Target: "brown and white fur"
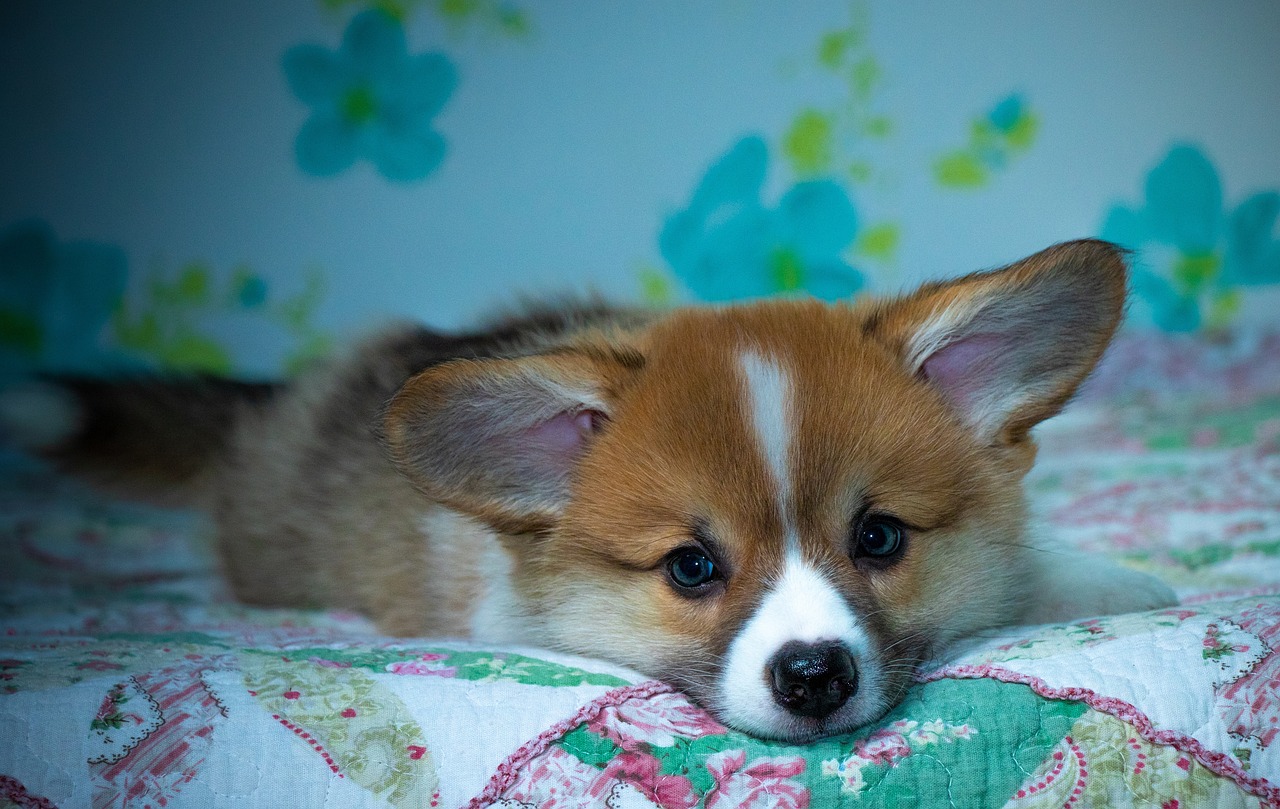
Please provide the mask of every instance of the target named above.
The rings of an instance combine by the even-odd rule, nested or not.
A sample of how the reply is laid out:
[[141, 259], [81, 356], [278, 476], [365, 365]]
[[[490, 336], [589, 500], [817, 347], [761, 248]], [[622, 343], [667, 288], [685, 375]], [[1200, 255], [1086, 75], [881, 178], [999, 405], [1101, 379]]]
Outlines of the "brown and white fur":
[[928, 285], [904, 297], [836, 305], [793, 299], [652, 313], [583, 306], [535, 313], [471, 335], [445, 336], [412, 326], [389, 331], [321, 370], [277, 388], [193, 380], [144, 418], [132, 404], [159, 384], [71, 383], [72, 406], [56, 384], [24, 395], [62, 398], [66, 427], [38, 439], [51, 457], [119, 484], [121, 447], [145, 459], [129, 466], [152, 483], [178, 477], [204, 496], [217, 521], [226, 570], [240, 599], [253, 604], [343, 607], [368, 613], [390, 634], [468, 636], [485, 642], [534, 644], [614, 660], [677, 684], [728, 725], [759, 736], [799, 740], [848, 730], [878, 718], [901, 698], [916, 667], [957, 639], [997, 625], [1155, 608], [1173, 603], [1172, 591], [1152, 578], [1055, 547], [1049, 538], [1029, 536], [1022, 481], [1037, 453], [1031, 429], [1061, 409], [1101, 356], [1123, 313], [1126, 271], [1121, 251], [1101, 241], [1060, 244], [1004, 269]]

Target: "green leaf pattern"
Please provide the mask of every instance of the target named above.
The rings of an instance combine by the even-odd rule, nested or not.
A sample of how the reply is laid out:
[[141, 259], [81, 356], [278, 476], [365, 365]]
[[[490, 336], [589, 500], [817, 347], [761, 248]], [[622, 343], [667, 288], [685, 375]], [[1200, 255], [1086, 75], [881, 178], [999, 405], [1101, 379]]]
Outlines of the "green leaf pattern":
[[241, 658], [246, 688], [265, 710], [315, 749], [335, 773], [345, 776], [396, 807], [422, 807], [439, 800], [439, 778], [434, 760], [422, 731], [399, 698], [364, 672], [350, 669], [339, 674], [322, 666], [297, 665], [264, 655], [248, 655]]

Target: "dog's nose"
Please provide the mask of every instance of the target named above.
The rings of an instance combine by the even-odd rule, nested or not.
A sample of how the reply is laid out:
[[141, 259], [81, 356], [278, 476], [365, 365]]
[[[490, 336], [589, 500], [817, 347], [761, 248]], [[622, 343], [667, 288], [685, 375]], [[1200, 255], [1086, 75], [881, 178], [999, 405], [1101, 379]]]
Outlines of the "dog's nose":
[[783, 645], [769, 663], [774, 700], [793, 715], [814, 718], [823, 718], [833, 713], [844, 704], [857, 689], [857, 672], [852, 656], [845, 645], [837, 641], [810, 643], [792, 641]]

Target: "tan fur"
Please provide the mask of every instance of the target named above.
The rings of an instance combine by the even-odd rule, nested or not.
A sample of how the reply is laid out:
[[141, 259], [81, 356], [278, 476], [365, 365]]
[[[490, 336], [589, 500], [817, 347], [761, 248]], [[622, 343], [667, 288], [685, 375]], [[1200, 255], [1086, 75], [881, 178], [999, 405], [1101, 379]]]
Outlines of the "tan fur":
[[[786, 532], [798, 537], [800, 557], [824, 576], [864, 624], [886, 676], [882, 712], [906, 689], [913, 667], [956, 637], [1015, 619], [1038, 588], [1020, 481], [1036, 456], [1030, 427], [1060, 410], [1102, 353], [1122, 313], [1125, 270], [1119, 251], [1100, 242], [1077, 242], [1049, 249], [1006, 270], [924, 287], [905, 298], [832, 306], [802, 299], [648, 314], [596, 307], [562, 316], [544, 313], [452, 339], [412, 329], [394, 330], [296, 383], [266, 406], [244, 407], [213, 473], [224, 560], [238, 596], [250, 603], [344, 607], [365, 612], [394, 634], [475, 635], [482, 639], [534, 643], [615, 660], [674, 681], [715, 711], [723, 655], [783, 570]], [[775, 364], [788, 379], [793, 435], [784, 499], [751, 425], [741, 366], [745, 353]], [[676, 591], [666, 568], [673, 549], [711, 542], [725, 577], [699, 599]], [[865, 512], [889, 514], [909, 528], [906, 552], [890, 563], [855, 556], [852, 527]], [[998, 370], [1013, 392], [966, 389], [964, 342], [986, 340], [994, 331], [1009, 343]]]
[[[796, 513], [806, 556], [824, 565], [862, 614], [878, 616], [871, 624], [887, 645], [903, 640], [899, 652], [921, 659], [934, 647], [963, 633], [1007, 620], [1017, 607], [1009, 578], [1020, 573], [1023, 513], [1019, 480], [1024, 468], [1000, 451], [984, 451], [922, 382], [906, 376], [893, 355], [861, 334], [869, 309], [797, 301], [764, 303], [730, 310], [685, 310], [651, 329], [639, 340], [646, 370], [586, 459], [555, 540], [533, 545], [518, 580], [534, 602], [550, 604], [549, 631], [556, 645], [598, 655], [603, 644], [615, 644], [607, 654], [637, 667], [654, 668], [695, 691], [707, 685], [682, 673], [722, 651], [781, 563], [780, 528], [765, 470], [746, 430], [732, 378], [736, 354], [747, 346], [788, 359], [795, 374], [800, 410]], [[692, 516], [708, 520], [735, 567], [723, 598], [690, 603], [668, 588], [659, 563], [667, 552], [686, 540]], [[867, 500], [922, 529], [915, 532], [916, 554], [889, 571], [873, 572], [849, 564], [849, 517]], [[598, 631], [583, 634], [580, 621], [589, 614]], [[894, 687], [906, 688], [905, 668]], [[1006, 537], [1003, 543], [984, 542], [991, 535]]]

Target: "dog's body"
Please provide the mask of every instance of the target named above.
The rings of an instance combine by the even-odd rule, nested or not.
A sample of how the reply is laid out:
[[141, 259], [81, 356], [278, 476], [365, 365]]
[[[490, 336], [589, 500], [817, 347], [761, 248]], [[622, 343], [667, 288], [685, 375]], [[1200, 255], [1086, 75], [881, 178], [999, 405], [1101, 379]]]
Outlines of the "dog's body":
[[129, 397], [116, 386], [80, 387], [78, 429], [45, 444], [52, 456], [89, 469], [97, 460], [84, 436], [108, 432], [104, 445], [160, 444], [144, 471], [182, 469], [187, 487], [207, 497], [217, 519], [226, 568], [241, 599], [256, 604], [345, 607], [367, 613], [391, 634], [470, 636], [485, 641], [537, 644], [613, 660], [674, 681], [733, 727], [764, 736], [797, 739], [847, 730], [876, 718], [900, 699], [916, 666], [957, 638], [997, 625], [1157, 607], [1171, 603], [1171, 591], [1151, 578], [1031, 542], [1021, 481], [1035, 458], [1031, 427], [1060, 410], [1101, 355], [1123, 311], [1125, 273], [1120, 252], [1101, 242], [1076, 242], [1052, 248], [1004, 270], [926, 287], [905, 298], [837, 306], [794, 300], [657, 314], [581, 306], [529, 315], [473, 335], [448, 337], [408, 326], [368, 341], [346, 357], [283, 388], [214, 385], [202, 399], [225, 401], [219, 439], [182, 444], [211, 419], [173, 415], [166, 441], [151, 421], [128, 423]]

